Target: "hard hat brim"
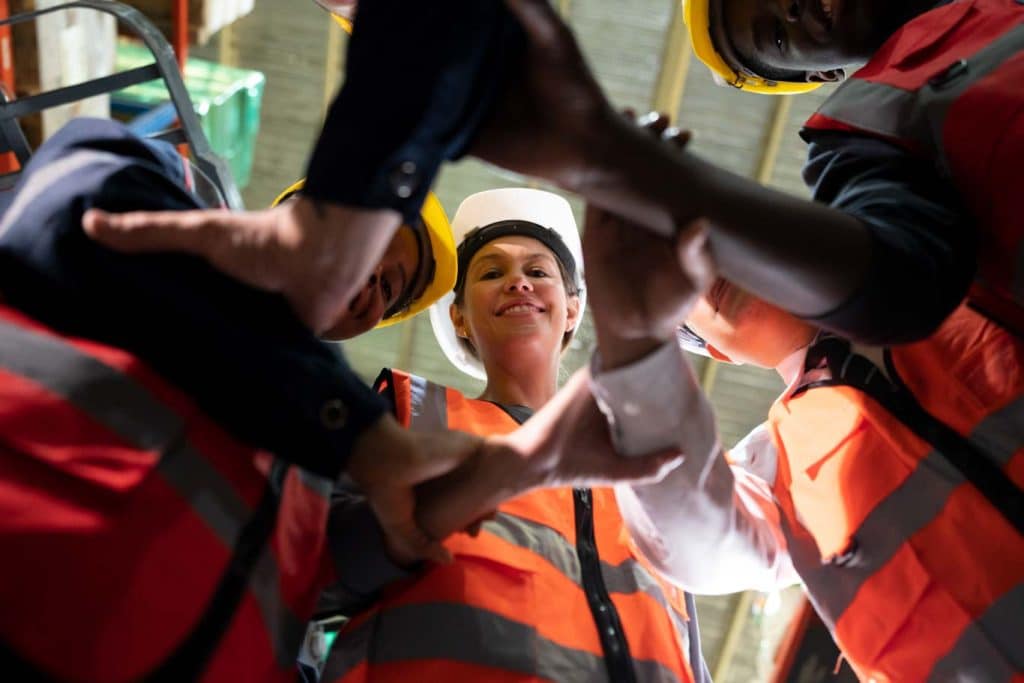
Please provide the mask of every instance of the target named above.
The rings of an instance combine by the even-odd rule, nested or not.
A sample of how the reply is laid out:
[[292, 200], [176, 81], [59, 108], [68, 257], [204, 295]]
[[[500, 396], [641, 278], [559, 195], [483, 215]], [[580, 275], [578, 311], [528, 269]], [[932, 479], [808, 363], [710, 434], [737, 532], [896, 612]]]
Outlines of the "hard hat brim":
[[815, 90], [823, 84], [818, 82], [793, 82], [769, 80], [761, 77], [738, 72], [730, 66], [716, 48], [712, 36], [710, 18], [710, 0], [682, 0], [684, 22], [688, 30], [691, 45], [695, 56], [726, 84], [743, 91], [761, 94], [782, 95], [801, 94]]
[[[431, 248], [434, 272], [423, 293], [404, 310], [393, 316], [383, 319], [375, 328], [383, 328], [409, 319], [421, 312], [454, 288], [457, 271], [457, 256], [451, 229], [446, 213], [436, 195], [429, 193], [420, 212], [420, 216]], [[304, 187], [304, 178], [293, 183], [280, 193], [271, 205], [276, 206], [290, 198]], [[427, 263], [419, 267], [430, 267]]]

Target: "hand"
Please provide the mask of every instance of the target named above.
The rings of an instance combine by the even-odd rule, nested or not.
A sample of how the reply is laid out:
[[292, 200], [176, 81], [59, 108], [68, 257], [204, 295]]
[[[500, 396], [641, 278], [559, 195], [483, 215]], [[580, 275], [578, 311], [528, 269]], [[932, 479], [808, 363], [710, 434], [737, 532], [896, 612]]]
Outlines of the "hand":
[[509, 9], [519, 21], [528, 37], [525, 62], [521, 71], [509, 86], [491, 118], [484, 125], [471, 151], [475, 156], [516, 172], [544, 178], [568, 188], [576, 186], [589, 165], [587, 159], [602, 138], [601, 131], [609, 121], [620, 118], [611, 108], [603, 92], [591, 73], [570, 30], [554, 11], [547, 0], [505, 0]]
[[199, 255], [224, 273], [254, 287], [281, 293], [286, 297], [301, 320], [319, 335], [338, 321], [381, 258], [401, 220], [398, 213], [386, 210], [364, 210], [319, 202], [301, 196], [274, 208], [251, 212], [208, 210], [112, 214], [93, 209], [84, 213], [83, 228], [89, 236], [108, 247], [125, 252], [177, 251]]
[[[348, 464], [347, 473], [365, 494], [381, 525], [392, 559], [401, 564], [409, 564], [427, 558], [440, 562], [450, 561], [450, 557], [439, 541], [456, 529], [449, 529], [445, 534], [424, 533], [415, 517], [416, 503], [414, 488], [423, 482], [445, 475], [479, 454], [482, 446], [482, 438], [461, 432], [413, 433], [403, 428], [390, 415], [386, 415], [360, 436]], [[474, 518], [465, 521], [461, 528], [473, 522]]]
[[523, 426], [509, 435], [488, 439], [477, 453], [462, 466], [444, 477], [421, 485], [417, 490], [417, 519], [421, 528], [434, 538], [441, 538], [465, 529], [491, 513], [504, 501], [538, 488], [604, 486], [616, 483], [644, 484], [658, 481], [682, 461], [678, 454], [668, 453], [636, 458], [621, 456], [614, 452], [606, 420], [590, 393], [588, 372], [580, 371], [539, 411]]
[[602, 363], [606, 370], [636, 361], [673, 337], [676, 329], [716, 276], [707, 241], [707, 225], [702, 221], [696, 221], [679, 233], [673, 241], [659, 237], [610, 213], [588, 205], [586, 212], [583, 245], [588, 291]]

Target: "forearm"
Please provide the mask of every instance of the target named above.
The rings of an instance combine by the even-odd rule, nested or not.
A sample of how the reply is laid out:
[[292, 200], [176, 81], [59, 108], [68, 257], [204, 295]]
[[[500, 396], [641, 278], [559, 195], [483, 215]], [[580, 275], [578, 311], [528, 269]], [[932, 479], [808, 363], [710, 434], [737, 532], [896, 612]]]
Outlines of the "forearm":
[[598, 207], [623, 215], [667, 237], [696, 217], [705, 217], [711, 222], [710, 243], [720, 275], [795, 313], [810, 316], [822, 315], [845, 302], [860, 286], [871, 258], [871, 239], [862, 222], [841, 211], [765, 188], [749, 179], [732, 174], [687, 153], [682, 153], [616, 116], [609, 115], [585, 163], [589, 170], [570, 188]]
[[634, 541], [656, 569], [686, 590], [700, 594], [721, 594], [753, 589], [770, 590], [795, 583], [797, 579], [779, 530], [777, 514], [766, 483], [741, 471], [733, 471], [720, 453], [708, 460], [690, 458], [658, 484], [615, 487], [620, 509]]

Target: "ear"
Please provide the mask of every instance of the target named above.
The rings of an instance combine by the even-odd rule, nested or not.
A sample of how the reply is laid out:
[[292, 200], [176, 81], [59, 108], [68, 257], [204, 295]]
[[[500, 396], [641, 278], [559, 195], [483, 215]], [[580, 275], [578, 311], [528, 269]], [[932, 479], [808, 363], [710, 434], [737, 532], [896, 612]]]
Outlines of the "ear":
[[463, 314], [458, 305], [452, 303], [449, 309], [449, 313], [451, 321], [455, 329], [457, 337], [464, 339], [468, 339], [468, 333], [466, 330], [465, 319]]
[[806, 76], [807, 82], [833, 83], [841, 81], [846, 78], [846, 74], [845, 69], [841, 68], [827, 70], [807, 72]]
[[569, 332], [575, 327], [581, 313], [580, 306], [580, 297], [575, 295], [567, 298], [567, 315], [565, 332]]

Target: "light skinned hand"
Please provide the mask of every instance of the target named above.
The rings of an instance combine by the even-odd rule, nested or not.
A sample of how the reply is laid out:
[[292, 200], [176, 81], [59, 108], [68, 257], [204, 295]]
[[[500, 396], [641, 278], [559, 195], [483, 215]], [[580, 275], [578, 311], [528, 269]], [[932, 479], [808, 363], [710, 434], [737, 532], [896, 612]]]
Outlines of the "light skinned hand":
[[284, 295], [300, 319], [318, 335], [328, 329], [342, 316], [379, 261], [401, 221], [398, 213], [390, 210], [364, 210], [321, 202], [300, 196], [273, 208], [248, 212], [208, 209], [188, 211], [109, 213], [91, 208], [83, 217], [83, 230], [93, 239], [110, 248], [127, 253], [180, 252], [200, 256], [222, 272], [246, 284]]
[[[451, 472], [480, 453], [484, 443], [480, 437], [457, 431], [442, 431], [434, 433], [415, 433], [403, 428], [391, 415], [385, 415], [358, 438], [348, 464], [347, 473], [366, 496], [382, 528], [392, 559], [402, 564], [410, 564], [424, 558], [440, 562], [450, 561], [450, 556], [437, 539], [442, 537], [424, 533], [415, 518], [416, 504], [414, 488], [418, 485]], [[464, 527], [475, 521], [476, 517], [465, 520]]]
[[658, 481], [683, 460], [678, 453], [664, 453], [641, 457], [623, 457], [614, 452], [606, 420], [590, 393], [588, 370], [581, 370], [539, 411], [519, 429], [507, 435], [487, 439], [479, 452], [450, 474], [418, 486], [416, 517], [420, 527], [432, 538], [441, 539], [470, 527], [497, 508], [502, 502], [539, 488], [605, 486], [617, 483], [647, 484]]

